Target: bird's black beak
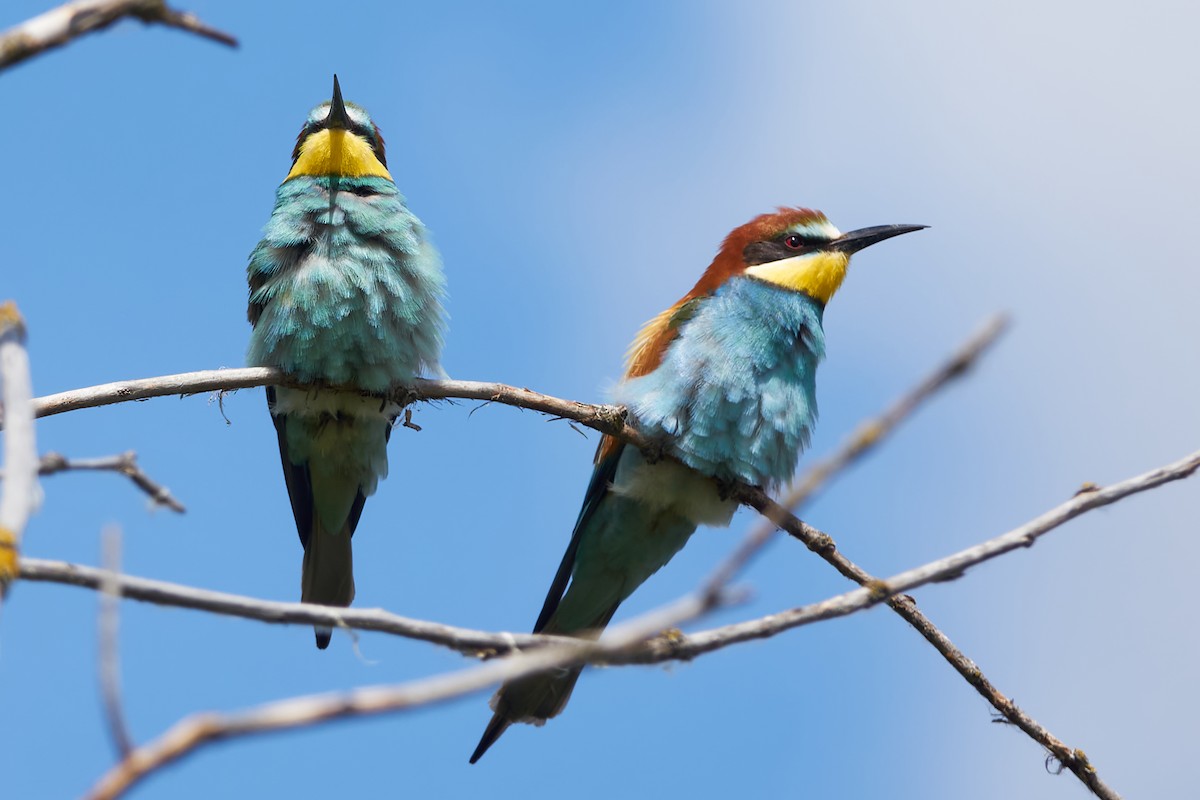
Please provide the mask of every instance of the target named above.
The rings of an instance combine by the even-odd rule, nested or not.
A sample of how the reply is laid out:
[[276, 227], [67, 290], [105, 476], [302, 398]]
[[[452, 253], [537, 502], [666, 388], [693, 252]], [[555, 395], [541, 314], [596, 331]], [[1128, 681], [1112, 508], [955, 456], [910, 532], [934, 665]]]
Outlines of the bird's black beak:
[[882, 225], [855, 230], [844, 234], [828, 244], [824, 249], [843, 252], [849, 255], [857, 252], [867, 247], [890, 238], [907, 233], [924, 229], [928, 227], [924, 225]]
[[344, 103], [337, 75], [334, 74], [333, 91], [330, 110], [327, 122], [327, 127], [331, 129], [340, 129], [344, 130], [350, 128], [350, 121]]

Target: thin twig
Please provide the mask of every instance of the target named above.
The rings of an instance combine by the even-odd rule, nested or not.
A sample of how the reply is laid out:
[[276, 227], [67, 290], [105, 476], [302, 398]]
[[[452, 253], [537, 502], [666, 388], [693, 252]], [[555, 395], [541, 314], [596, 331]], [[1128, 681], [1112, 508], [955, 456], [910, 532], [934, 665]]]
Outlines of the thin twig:
[[158, 739], [138, 748], [100, 779], [87, 796], [91, 800], [114, 800], [152, 772], [214, 742], [280, 730], [289, 730], [353, 716], [375, 715], [443, 702], [482, 690], [502, 682], [618, 655], [662, 630], [678, 626], [711, 610], [725, 599], [695, 594], [612, 629], [602, 642], [571, 640], [529, 653], [522, 653], [456, 672], [393, 686], [366, 687], [347, 692], [300, 697], [269, 703], [243, 712], [197, 714], [181, 720]]
[[0, 401], [5, 409], [8, 424], [4, 439], [4, 468], [8, 477], [0, 491], [0, 603], [4, 599], [9, 586], [19, 572], [19, 550], [23, 533], [28, 520], [39, 504], [41, 495], [37, 480], [38, 465], [32, 404], [32, 387], [28, 355], [25, 348], [25, 325], [15, 303], [10, 301], [0, 304]]
[[148, 24], [157, 24], [177, 28], [231, 47], [237, 47], [237, 40], [229, 34], [209, 26], [190, 13], [169, 8], [163, 0], [78, 0], [63, 5], [30, 19], [0, 34], [0, 71], [48, 50], [62, 46], [83, 35], [101, 30], [124, 18], [131, 17]]
[[165, 507], [178, 513], [183, 513], [187, 510], [166, 487], [150, 478], [138, 465], [136, 453], [131, 451], [118, 455], [88, 459], [69, 459], [59, 453], [47, 453], [40, 459], [39, 474], [44, 476], [66, 471], [111, 471], [128, 477], [134, 485], [148, 495], [152, 505]]
[[113, 525], [102, 532], [102, 561], [105, 571], [101, 583], [98, 622], [98, 671], [104, 710], [108, 729], [119, 758], [126, 758], [134, 749], [123, 709], [120, 675], [119, 634], [119, 613], [120, 595], [117, 584], [120, 568], [121, 531]]

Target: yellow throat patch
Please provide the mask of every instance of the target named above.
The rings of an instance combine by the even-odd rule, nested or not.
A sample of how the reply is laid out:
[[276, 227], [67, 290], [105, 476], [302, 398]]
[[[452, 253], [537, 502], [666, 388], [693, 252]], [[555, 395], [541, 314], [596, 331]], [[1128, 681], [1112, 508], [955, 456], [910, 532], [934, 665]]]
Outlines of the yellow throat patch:
[[813, 252], [773, 262], [747, 267], [745, 274], [791, 290], [805, 293], [823, 303], [827, 303], [841, 285], [845, 277], [849, 260], [848, 254], [837, 252]]
[[364, 177], [369, 176], [382, 177], [391, 180], [392, 176], [376, 156], [370, 145], [364, 138], [344, 129], [324, 129], [309, 135], [302, 144], [299, 156], [285, 180], [304, 175], [316, 176], [335, 175], [350, 177]]

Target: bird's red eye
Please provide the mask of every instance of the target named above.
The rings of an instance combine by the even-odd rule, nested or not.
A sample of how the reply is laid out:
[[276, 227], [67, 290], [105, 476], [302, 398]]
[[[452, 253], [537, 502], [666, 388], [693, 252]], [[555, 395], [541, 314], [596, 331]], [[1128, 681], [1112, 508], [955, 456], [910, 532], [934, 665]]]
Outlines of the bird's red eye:
[[800, 249], [804, 246], [805, 242], [801, 235], [792, 233], [786, 236], [783, 241], [788, 248], [796, 250]]

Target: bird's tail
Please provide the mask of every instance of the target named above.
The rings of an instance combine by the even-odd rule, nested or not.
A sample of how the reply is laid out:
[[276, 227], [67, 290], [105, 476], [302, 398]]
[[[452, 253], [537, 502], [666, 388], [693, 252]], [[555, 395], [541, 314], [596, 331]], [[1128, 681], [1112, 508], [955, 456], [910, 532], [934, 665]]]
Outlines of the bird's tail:
[[[344, 607], [350, 605], [355, 595], [352, 562], [351, 531], [349, 523], [342, 526], [341, 530], [331, 533], [325, 529], [318, 514], [314, 514], [310, 533], [304, 555], [302, 571], [301, 602]], [[329, 644], [333, 629], [323, 626], [315, 626], [316, 646], [324, 650]]]
[[476, 748], [470, 758], [468, 763], [475, 764], [498, 739], [512, 723], [503, 713], [497, 712], [493, 716], [486, 728]]
[[506, 683], [493, 697], [490, 705], [495, 712], [469, 762], [475, 764], [513, 722], [521, 722], [541, 726], [548, 719], [558, 715], [565, 708], [583, 667], [571, 667]]
[[[518, 722], [541, 726], [549, 719], [559, 715], [567, 704], [584, 666], [573, 666], [553, 670], [549, 672], [507, 682], [496, 693], [489, 704], [494, 714], [470, 759], [470, 763], [475, 764], [513, 722]], [[551, 635], [564, 635], [594, 640], [599, 637], [617, 610], [619, 602], [611, 605], [590, 620], [591, 624], [581, 629], [564, 630], [556, 614], [551, 616], [547, 623], [536, 632]]]
[[[283, 471], [299, 537], [304, 550], [300, 595], [303, 602], [345, 607], [354, 599], [355, 590], [352, 569], [351, 539], [359, 521], [367, 498], [387, 472], [386, 444], [390, 434], [390, 411], [378, 409], [377, 401], [354, 394], [267, 387], [267, 399], [277, 434]], [[316, 643], [321, 650], [328, 646], [332, 631], [328, 626], [317, 626]]]

